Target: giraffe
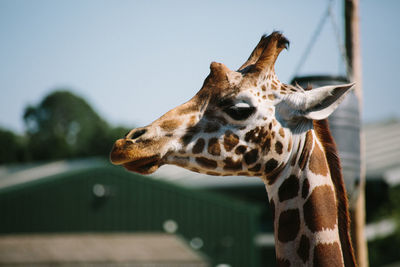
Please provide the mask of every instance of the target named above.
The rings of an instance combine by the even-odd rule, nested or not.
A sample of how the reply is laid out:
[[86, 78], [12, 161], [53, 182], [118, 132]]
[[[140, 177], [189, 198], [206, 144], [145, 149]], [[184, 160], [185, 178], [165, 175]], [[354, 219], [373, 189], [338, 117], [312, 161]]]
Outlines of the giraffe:
[[329, 130], [326, 119], [336, 108], [354, 84], [326, 86], [309, 90], [281, 83], [275, 73], [275, 62], [281, 51], [289, 46], [289, 41], [279, 32], [274, 32], [268, 36], [264, 34], [246, 62], [236, 71], [229, 70], [223, 63], [211, 62], [210, 73], [205, 80], [201, 89], [192, 99], [168, 112], [147, 126], [131, 130], [125, 137], [116, 141], [110, 154], [112, 164], [124, 166], [127, 170], [143, 174], [153, 173], [163, 164], [174, 164], [192, 171], [217, 176], [256, 176], [261, 178], [265, 185], [274, 220], [275, 249], [278, 266], [355, 266], [354, 256], [350, 239], [347, 200], [336, 147]]

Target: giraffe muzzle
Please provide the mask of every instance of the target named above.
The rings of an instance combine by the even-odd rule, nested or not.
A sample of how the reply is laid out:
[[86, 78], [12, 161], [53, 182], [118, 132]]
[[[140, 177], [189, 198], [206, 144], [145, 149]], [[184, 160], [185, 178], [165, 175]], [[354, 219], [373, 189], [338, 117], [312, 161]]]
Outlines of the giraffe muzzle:
[[159, 154], [148, 152], [142, 148], [137, 147], [137, 145], [128, 139], [120, 139], [115, 142], [111, 152], [110, 157], [111, 162], [116, 165], [120, 165], [124, 166], [127, 170], [135, 172], [142, 174], [150, 174], [154, 172], [158, 169], [161, 164], [161, 158]]

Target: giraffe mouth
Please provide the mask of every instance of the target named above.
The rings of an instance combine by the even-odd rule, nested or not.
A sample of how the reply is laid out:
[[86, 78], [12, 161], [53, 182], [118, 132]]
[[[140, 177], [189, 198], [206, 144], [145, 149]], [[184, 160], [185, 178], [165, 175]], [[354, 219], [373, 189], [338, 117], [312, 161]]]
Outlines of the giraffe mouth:
[[143, 174], [150, 174], [154, 172], [160, 167], [161, 163], [161, 159], [158, 155], [154, 155], [149, 157], [143, 158], [128, 162], [122, 164], [127, 170], [138, 173]]

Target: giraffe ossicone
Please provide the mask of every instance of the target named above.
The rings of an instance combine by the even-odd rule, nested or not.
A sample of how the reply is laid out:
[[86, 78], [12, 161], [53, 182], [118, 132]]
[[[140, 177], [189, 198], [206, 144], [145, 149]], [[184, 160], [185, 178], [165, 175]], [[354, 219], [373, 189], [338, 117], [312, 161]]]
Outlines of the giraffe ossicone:
[[275, 240], [277, 262], [283, 266], [355, 266], [348, 230], [348, 219], [347, 202], [334, 143], [330, 135], [325, 119], [331, 114], [353, 86], [349, 84], [322, 87], [309, 90], [281, 83], [275, 74], [274, 65], [279, 53], [289, 45], [288, 41], [280, 32], [274, 32], [268, 36], [264, 35], [245, 63], [235, 72], [220, 63], [212, 62], [210, 66], [210, 72], [199, 92], [187, 102], [171, 110], [148, 126], [131, 130], [125, 137], [116, 141], [110, 155], [112, 163], [122, 165], [128, 170], [144, 174], [150, 174], [165, 164], [174, 164], [193, 171], [217, 176], [234, 175], [260, 177], [265, 183], [274, 218]]

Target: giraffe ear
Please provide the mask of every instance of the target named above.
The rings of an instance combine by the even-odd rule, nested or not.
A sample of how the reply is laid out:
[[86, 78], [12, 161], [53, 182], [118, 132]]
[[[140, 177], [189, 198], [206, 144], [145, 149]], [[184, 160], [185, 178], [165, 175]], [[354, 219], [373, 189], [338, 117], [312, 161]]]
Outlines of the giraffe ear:
[[334, 111], [344, 98], [347, 93], [353, 88], [355, 83], [341, 85], [327, 86], [316, 88], [311, 90], [298, 92], [287, 95], [284, 99], [284, 101], [291, 109], [295, 109], [295, 117], [303, 117], [308, 119], [317, 120], [325, 119]]

